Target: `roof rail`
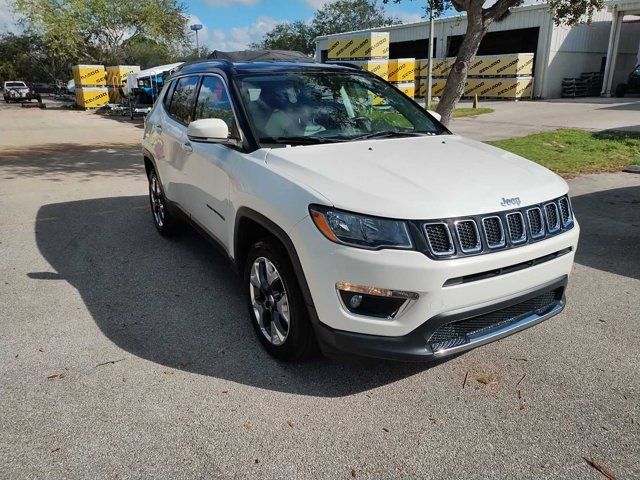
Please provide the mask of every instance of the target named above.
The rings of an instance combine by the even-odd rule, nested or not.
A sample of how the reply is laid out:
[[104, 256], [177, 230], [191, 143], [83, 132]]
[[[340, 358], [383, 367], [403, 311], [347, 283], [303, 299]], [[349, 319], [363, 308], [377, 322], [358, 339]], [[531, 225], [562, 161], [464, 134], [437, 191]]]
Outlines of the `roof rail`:
[[291, 62], [314, 63], [318, 63], [314, 58], [310, 57], [299, 51], [281, 50], [249, 50], [230, 52], [225, 52], [216, 50], [208, 56], [208, 60], [226, 60], [232, 62]]

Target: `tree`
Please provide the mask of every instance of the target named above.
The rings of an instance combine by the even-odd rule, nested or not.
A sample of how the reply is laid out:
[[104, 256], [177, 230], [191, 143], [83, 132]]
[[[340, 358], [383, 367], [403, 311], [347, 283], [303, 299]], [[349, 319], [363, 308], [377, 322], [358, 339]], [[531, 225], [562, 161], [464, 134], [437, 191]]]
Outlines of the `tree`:
[[122, 63], [125, 53], [125, 45], [140, 39], [150, 40], [168, 49], [175, 49], [187, 42], [186, 26], [187, 22], [184, 7], [176, 0], [139, 0], [128, 2], [108, 0], [16, 0], [16, 11], [48, 44], [52, 52], [59, 57], [71, 57], [79, 60], [110, 64]]
[[[442, 121], [446, 126], [450, 122], [454, 108], [462, 96], [467, 77], [470, 61], [476, 55], [481, 42], [493, 22], [503, 20], [509, 13], [511, 8], [521, 5], [524, 0], [498, 0], [494, 2], [483, 0], [427, 0], [427, 4], [432, 1], [440, 12], [452, 7], [459, 12], [466, 13], [467, 21], [466, 33], [460, 47], [454, 64], [449, 74], [445, 88], [436, 111], [442, 116]], [[585, 20], [589, 23], [594, 12], [604, 7], [604, 0], [551, 0], [547, 3], [554, 13], [554, 19], [557, 24], [573, 25]], [[399, 3], [403, 0], [385, 0]]]
[[313, 53], [315, 46], [315, 36], [311, 26], [302, 21], [296, 21], [292, 23], [282, 23], [278, 24], [270, 31], [266, 33], [260, 43], [250, 45], [251, 48], [257, 48], [283, 50], [294, 50], [309, 54]]
[[356, 30], [368, 29], [401, 23], [399, 19], [387, 15], [385, 8], [377, 4], [376, 1], [368, 0], [339, 0], [326, 4], [315, 13], [312, 21], [311, 26], [316, 36], [327, 35]]
[[0, 37], [0, 81], [19, 79], [34, 82], [53, 82], [58, 79], [64, 79], [69, 76], [70, 68], [73, 63], [73, 59], [69, 57], [61, 57], [52, 52], [49, 45], [42, 37], [31, 31], [27, 31], [20, 34], [6, 34]]
[[388, 16], [384, 7], [377, 4], [375, 0], [339, 0], [328, 3], [315, 12], [313, 18], [309, 24], [302, 21], [279, 23], [274, 29], [267, 33], [259, 43], [250, 45], [253, 48], [297, 50], [310, 55], [315, 52], [315, 37], [354, 30], [367, 29], [401, 23], [398, 19]]

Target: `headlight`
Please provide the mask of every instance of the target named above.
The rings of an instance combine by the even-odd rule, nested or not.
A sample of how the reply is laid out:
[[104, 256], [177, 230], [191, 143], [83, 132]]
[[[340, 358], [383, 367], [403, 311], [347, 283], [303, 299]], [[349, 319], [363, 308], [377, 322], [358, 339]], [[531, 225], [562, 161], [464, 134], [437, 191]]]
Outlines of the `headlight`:
[[393, 248], [409, 249], [413, 247], [406, 223], [402, 221], [392, 220], [366, 216], [335, 210], [321, 206], [312, 205], [309, 209], [313, 221], [319, 230], [330, 240], [337, 243], [368, 249]]

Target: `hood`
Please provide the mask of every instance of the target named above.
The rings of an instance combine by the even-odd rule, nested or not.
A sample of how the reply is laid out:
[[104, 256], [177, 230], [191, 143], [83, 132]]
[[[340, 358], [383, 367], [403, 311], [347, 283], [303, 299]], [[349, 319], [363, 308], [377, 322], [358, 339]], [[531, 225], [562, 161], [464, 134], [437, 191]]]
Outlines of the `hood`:
[[401, 219], [431, 219], [481, 214], [516, 208], [512, 205], [501, 206], [502, 200], [518, 197], [522, 206], [539, 203], [565, 194], [569, 188], [564, 180], [544, 167], [498, 148], [453, 135], [432, 136], [361, 141], [272, 149], [266, 159], [270, 167], [315, 190], [331, 201], [334, 207], [354, 212]]

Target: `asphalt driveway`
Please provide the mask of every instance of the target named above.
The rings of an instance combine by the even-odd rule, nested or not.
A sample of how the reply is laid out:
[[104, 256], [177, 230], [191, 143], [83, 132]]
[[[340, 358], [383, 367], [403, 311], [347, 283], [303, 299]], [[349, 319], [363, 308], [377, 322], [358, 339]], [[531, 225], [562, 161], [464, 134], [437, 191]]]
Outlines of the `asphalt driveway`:
[[140, 125], [81, 112], [24, 110], [0, 105], [0, 369], [0, 478], [604, 478], [585, 458], [623, 478], [640, 477], [640, 337], [637, 332], [640, 313], [640, 175], [618, 173], [582, 177], [570, 181], [576, 214], [583, 230], [565, 312], [539, 326], [432, 367], [391, 363], [335, 363], [321, 359], [299, 364], [281, 364], [266, 355], [253, 335], [235, 275], [222, 257], [194, 232], [166, 241], [155, 232], [146, 200], [146, 185], [136, 139]]
[[[494, 113], [456, 119], [452, 123], [452, 130], [456, 133], [482, 141], [503, 139], [562, 128], [577, 128], [595, 131], [614, 129], [635, 132], [640, 132], [640, 96], [623, 98], [587, 98], [557, 99], [542, 101], [524, 101], [516, 102], [494, 101], [481, 101], [481, 106], [493, 108]], [[471, 106], [466, 100], [461, 106]]]

